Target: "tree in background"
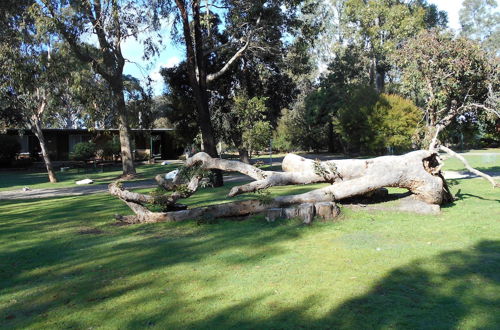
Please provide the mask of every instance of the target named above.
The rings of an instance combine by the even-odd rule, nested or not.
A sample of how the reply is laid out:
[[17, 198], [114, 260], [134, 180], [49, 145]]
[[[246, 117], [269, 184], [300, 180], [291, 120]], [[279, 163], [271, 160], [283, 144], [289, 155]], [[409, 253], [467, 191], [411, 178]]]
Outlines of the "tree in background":
[[421, 123], [421, 114], [420, 110], [412, 101], [397, 95], [385, 94], [380, 94], [376, 103], [374, 104], [373, 109], [368, 118], [368, 123], [371, 129], [374, 133], [374, 138], [367, 143], [371, 152], [381, 154], [389, 150], [389, 153], [401, 153], [412, 149], [413, 143], [419, 130]]
[[[244, 94], [239, 94], [234, 99], [234, 112], [236, 120], [236, 125], [241, 135], [241, 146], [236, 146], [240, 149], [243, 148], [248, 151], [248, 156], [251, 156], [253, 151], [257, 151], [265, 149], [269, 144], [270, 139], [272, 135], [272, 131], [270, 123], [266, 120], [265, 116], [268, 111], [265, 104], [267, 98], [261, 97], [256, 97], [248, 98], [248, 96]], [[249, 163], [249, 158], [243, 159], [244, 163]]]
[[500, 50], [500, 12], [495, 10], [498, 5], [496, 0], [464, 0], [462, 3], [462, 7], [459, 12], [459, 17], [461, 28], [462, 26], [461, 34], [467, 37], [480, 42], [486, 50], [487, 49], [497, 56]]
[[388, 56], [406, 39], [413, 36], [423, 29], [428, 29], [437, 26], [445, 26], [447, 22], [446, 13], [438, 11], [434, 5], [428, 5], [425, 0], [407, 2], [399, 0], [346, 0], [345, 5], [345, 13], [350, 23], [355, 25], [358, 35], [357, 43], [364, 46], [370, 61], [369, 67], [370, 85], [374, 86], [380, 94], [384, 89], [387, 74], [392, 67]]
[[[104, 0], [68, 1], [42, 0], [38, 10], [38, 15], [49, 19], [51, 24], [61, 37], [68, 42], [74, 54], [80, 61], [90, 64], [94, 70], [107, 82], [112, 93], [112, 99], [113, 111], [119, 119], [119, 130], [123, 175], [135, 175], [136, 171], [133, 160], [130, 137], [130, 130], [124, 93], [124, 85], [123, 70], [125, 62], [121, 47], [125, 40], [132, 37], [137, 37], [140, 32], [148, 31], [159, 28], [158, 15], [152, 12], [158, 9], [156, 5], [131, 1]], [[152, 56], [157, 50], [151, 38], [147, 38], [145, 42], [145, 56]], [[97, 40], [99, 47], [96, 48], [81, 40], [94, 36]]]
[[498, 61], [490, 59], [478, 44], [463, 37], [454, 38], [450, 33], [443, 33], [436, 30], [423, 32], [408, 41], [396, 56], [396, 60], [402, 71], [402, 80], [403, 86], [410, 96], [412, 90], [420, 92], [413, 97], [423, 100], [423, 115], [426, 125], [424, 135], [423, 144], [434, 148], [438, 142], [438, 135], [461, 115], [477, 118], [478, 111], [485, 111], [499, 118], [498, 107], [499, 66]]
[[[192, 85], [192, 80], [189, 76], [189, 61], [180, 63], [178, 68], [164, 69], [162, 73], [168, 88], [168, 96], [174, 107], [185, 114], [177, 116], [173, 110], [169, 117], [174, 124], [180, 125], [190, 132], [193, 125], [186, 120], [195, 118], [200, 124], [201, 134], [205, 146], [206, 135], [201, 125], [212, 125], [214, 141], [223, 141], [238, 149], [242, 159], [248, 159], [248, 151], [244, 146], [242, 135], [237, 123], [240, 120], [236, 111], [234, 95], [247, 95], [248, 99], [255, 97], [264, 98], [266, 107], [266, 118], [271, 125], [275, 124], [282, 109], [290, 104], [295, 98], [295, 84], [293, 80], [294, 75], [304, 72], [303, 58], [314, 29], [306, 30], [306, 23], [297, 15], [312, 9], [299, 1], [294, 2], [298, 7], [292, 6], [292, 1], [276, 1], [269, 3], [246, 1], [221, 3], [209, 10], [204, 7], [199, 11], [203, 21], [200, 27], [203, 44], [198, 43], [193, 39], [193, 51], [198, 47], [203, 51], [205, 69], [207, 73], [207, 107], [210, 117], [210, 123], [201, 119], [199, 110], [200, 104]], [[193, 20], [195, 16], [189, 16], [189, 21]], [[224, 25], [220, 24], [223, 16]], [[196, 111], [192, 112], [193, 106]]]
[[50, 182], [55, 183], [57, 179], [52, 164], [42, 128], [46, 122], [60, 110], [56, 105], [60, 95], [67, 87], [61, 77], [69, 74], [70, 69], [64, 65], [66, 54], [57, 47], [51, 40], [50, 31], [44, 29], [45, 24], [40, 24], [40, 20], [26, 6], [10, 21], [8, 33], [10, 37], [1, 39], [0, 46], [0, 61], [3, 65], [0, 75], [0, 90], [3, 112], [18, 112], [17, 116], [9, 115], [7, 119], [18, 119], [13, 124], [19, 123], [32, 131], [39, 141], [44, 161]]

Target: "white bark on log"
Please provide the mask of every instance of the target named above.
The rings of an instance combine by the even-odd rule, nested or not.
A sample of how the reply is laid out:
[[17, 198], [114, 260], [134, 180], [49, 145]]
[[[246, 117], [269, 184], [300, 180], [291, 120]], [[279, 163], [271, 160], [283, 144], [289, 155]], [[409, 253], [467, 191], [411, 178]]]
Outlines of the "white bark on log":
[[275, 186], [295, 184], [307, 184], [321, 182], [326, 182], [325, 178], [317, 175], [314, 173], [287, 173], [261, 170], [251, 165], [242, 162], [213, 158], [201, 151], [186, 161], [186, 166], [193, 166], [201, 162], [201, 167], [208, 170], [217, 169], [225, 171], [242, 173], [256, 180], [248, 184], [232, 188], [227, 196], [232, 197], [244, 193], [253, 192]]
[[123, 188], [119, 186], [117, 182], [112, 182], [108, 187], [109, 192], [113, 195], [118, 197], [129, 205], [128, 202], [139, 205], [146, 204], [150, 204], [157, 203], [162, 205], [166, 207], [173, 205], [180, 199], [189, 197], [197, 191], [201, 177], [199, 176], [192, 177], [185, 190], [181, 191], [174, 191], [171, 195], [167, 196], [162, 196], [156, 197], [149, 195], [132, 192]]
[[303, 203], [298, 206], [298, 216], [303, 219], [303, 223], [306, 224], [311, 224], [313, 220], [315, 213], [315, 208], [313, 203]]
[[266, 219], [269, 222], [273, 222], [278, 219], [280, 219], [284, 217], [283, 210], [282, 208], [270, 208], [267, 210]]
[[[332, 160], [323, 163], [334, 163], [342, 180], [334, 183], [330, 186], [310, 192], [285, 198], [279, 202], [293, 203], [295, 201], [300, 203], [338, 200], [363, 194], [384, 187], [396, 187], [409, 189], [418, 199], [431, 204], [441, 204], [443, 200], [443, 191], [444, 181], [436, 167], [440, 165], [437, 154], [424, 150], [419, 150], [399, 156], [385, 156], [364, 160], [353, 159], [349, 160]], [[282, 165], [283, 171], [292, 172], [313, 173], [313, 161], [296, 155], [288, 154], [283, 161]]]
[[332, 219], [338, 216], [340, 212], [339, 208], [335, 203], [331, 202], [321, 202], [315, 204], [316, 214], [318, 216], [326, 220]]
[[[186, 210], [159, 213], [151, 212], [140, 204], [151, 203], [151, 196], [129, 192], [111, 184], [110, 192], [126, 202], [137, 216], [119, 217], [123, 221], [132, 223], [143, 222], [179, 221], [207, 216], [216, 217], [233, 217], [263, 212], [270, 208], [278, 208], [307, 203], [298, 210], [297, 214], [305, 219], [306, 224], [310, 222], [315, 213], [314, 204], [321, 202], [332, 202], [365, 194], [384, 187], [395, 187], [406, 188], [419, 200], [438, 207], [448, 195], [445, 182], [439, 171], [440, 165], [438, 154], [425, 150], [420, 150], [400, 156], [387, 156], [364, 160], [339, 160], [324, 162], [325, 168], [336, 168], [342, 181], [337, 181], [329, 186], [298, 195], [276, 197], [264, 205], [258, 200], [251, 200], [228, 203]], [[314, 161], [294, 155], [287, 155], [283, 163], [283, 169], [290, 172], [281, 172], [264, 171], [245, 163], [212, 158], [208, 154], [198, 153], [186, 161], [186, 166], [193, 166], [201, 163], [201, 168], [240, 172], [258, 180], [252, 184], [236, 187], [238, 192], [251, 191], [266, 186], [300, 183], [329, 182], [332, 178], [321, 176], [315, 173]], [[189, 196], [196, 191], [199, 179], [190, 188]]]

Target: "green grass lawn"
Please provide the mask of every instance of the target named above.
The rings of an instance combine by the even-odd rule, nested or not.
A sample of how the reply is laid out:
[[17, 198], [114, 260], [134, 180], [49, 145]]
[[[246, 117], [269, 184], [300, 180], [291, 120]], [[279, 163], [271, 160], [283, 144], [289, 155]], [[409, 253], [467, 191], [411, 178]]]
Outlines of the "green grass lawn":
[[[469, 163], [473, 167], [479, 170], [483, 171], [487, 171], [500, 172], [500, 150], [497, 149], [496, 154], [492, 154], [486, 153], [484, 155], [476, 154], [464, 154], [463, 156]], [[467, 171], [463, 163], [459, 160], [455, 158], [451, 158], [444, 154], [444, 170]]]
[[[0, 328], [75, 329], [211, 329], [215, 328], [266, 329], [412, 329], [419, 328], [462, 329], [498, 329], [500, 316], [500, 196], [486, 181], [479, 179], [453, 181], [452, 190], [461, 198], [437, 216], [419, 216], [411, 214], [380, 212], [356, 212], [345, 209], [339, 222], [316, 222], [310, 227], [293, 220], [267, 223], [261, 215], [241, 221], [220, 220], [217, 224], [198, 224], [194, 221], [126, 226], [113, 225], [113, 214], [130, 214], [127, 207], [115, 198], [105, 194], [26, 201], [0, 201]], [[222, 201], [229, 187], [203, 190], [184, 202], [196, 206]], [[297, 193], [310, 187], [274, 187], [273, 194]]]
[[[78, 170], [74, 169], [64, 172], [56, 172], [59, 182], [52, 184], [48, 181], [48, 177], [46, 172], [16, 171], [0, 171], [0, 191], [15, 190], [27, 186], [32, 189], [45, 188], [55, 188], [74, 187], [76, 181], [88, 178], [94, 180], [95, 184], [108, 184], [122, 174], [122, 167], [113, 167], [111, 168], [105, 168], [103, 172], [90, 168], [85, 171], [82, 169]], [[163, 166], [158, 164], [140, 165], [136, 167], [137, 171], [140, 176], [138, 179], [152, 179], [155, 175], [168, 172], [178, 167], [172, 164]]]

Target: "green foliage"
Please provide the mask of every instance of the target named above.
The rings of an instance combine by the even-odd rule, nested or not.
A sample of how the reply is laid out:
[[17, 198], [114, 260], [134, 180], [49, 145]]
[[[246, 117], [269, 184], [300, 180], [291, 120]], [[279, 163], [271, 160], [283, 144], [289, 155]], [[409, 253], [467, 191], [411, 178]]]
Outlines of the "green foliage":
[[355, 87], [350, 92], [344, 104], [339, 110], [337, 115], [334, 120], [335, 131], [340, 135], [346, 146], [347, 151], [351, 152], [372, 153], [370, 144], [376, 133], [370, 125], [369, 118], [373, 111], [374, 106], [379, 98], [377, 93], [371, 86]]
[[266, 103], [267, 97], [255, 97], [249, 98], [244, 95], [239, 95], [234, 98], [234, 104], [233, 111], [238, 120], [237, 128], [241, 131], [242, 139], [242, 146], [248, 150], [250, 154], [254, 151], [257, 151], [265, 149], [269, 146], [269, 141], [272, 136], [272, 129], [270, 123], [266, 120], [265, 115], [267, 111]]
[[75, 145], [74, 148], [73, 152], [70, 154], [70, 158], [76, 160], [85, 161], [94, 158], [96, 154], [97, 148], [95, 143], [91, 142], [80, 142]]
[[421, 119], [421, 111], [411, 101], [396, 95], [378, 94], [370, 87], [361, 87], [353, 90], [346, 102], [345, 106], [340, 109], [338, 115], [335, 119], [335, 128], [347, 145], [348, 150], [356, 152], [381, 154], [389, 149], [398, 152], [406, 151], [411, 148], [413, 140], [418, 130], [419, 123]]
[[154, 197], [153, 198], [153, 201], [151, 205], [148, 205], [151, 210], [153, 211], [157, 211], [164, 212], [168, 211], [168, 199], [170, 192], [166, 190], [162, 187], [158, 186], [150, 192], [150, 196]]
[[21, 146], [16, 137], [15, 136], [5, 135], [0, 134], [0, 167], [6, 167], [11, 165], [17, 155], [21, 150]]
[[499, 82], [499, 70], [498, 61], [492, 60], [480, 47], [477, 43], [463, 37], [455, 37], [449, 33], [435, 31], [426, 31], [411, 39], [395, 55], [395, 60], [402, 71], [402, 88], [407, 94], [420, 101], [419, 105], [423, 108], [427, 127], [423, 141], [426, 146], [438, 124], [446, 127], [462, 115], [467, 119], [477, 120], [481, 119], [481, 110], [485, 107], [498, 110], [499, 102], [498, 92]]
[[256, 199], [263, 205], [270, 205], [273, 201], [273, 197], [270, 192], [270, 191], [266, 189], [264, 190], [257, 190], [255, 194], [256, 194]]
[[396, 95], [381, 94], [374, 107], [372, 112], [368, 118], [369, 125], [375, 133], [374, 138], [369, 144], [372, 151], [382, 151], [387, 148], [399, 152], [406, 151], [410, 149], [418, 131], [422, 116], [421, 111], [412, 101]]
[[395, 51], [404, 40], [415, 35], [421, 30], [446, 23], [445, 15], [434, 7], [428, 5], [426, 1], [410, 1], [388, 0], [384, 1], [372, 0], [365, 1], [361, 0], [345, 0], [345, 14], [350, 22], [358, 26], [356, 40], [358, 44], [365, 45], [367, 55], [371, 60], [367, 69], [370, 73], [370, 84], [377, 87], [379, 92], [383, 91], [387, 74], [393, 65], [389, 56]]
[[100, 150], [102, 154], [102, 157], [111, 158], [113, 158], [119, 155], [121, 151], [121, 147], [119, 139], [119, 137], [115, 136], [113, 136], [113, 138], [107, 141], [101, 146]]
[[212, 172], [207, 170], [203, 168], [202, 167], [202, 163], [198, 162], [189, 167], [182, 165], [178, 168], [179, 171], [177, 175], [178, 176], [183, 179], [181, 180], [184, 181], [189, 181], [192, 177], [196, 176], [203, 177], [210, 177], [211, 173]]
[[462, 7], [459, 12], [459, 17], [461, 28], [462, 26], [461, 34], [467, 37], [480, 42], [484, 48], [490, 51], [495, 55], [498, 55], [500, 51], [500, 13], [497, 9], [498, 4], [496, 0], [464, 0], [462, 3]]
[[300, 139], [300, 131], [297, 130], [297, 126], [296, 119], [292, 110], [287, 109], [283, 109], [280, 117], [278, 121], [276, 129], [273, 134], [273, 149], [280, 151], [288, 152], [297, 150], [301, 148]]

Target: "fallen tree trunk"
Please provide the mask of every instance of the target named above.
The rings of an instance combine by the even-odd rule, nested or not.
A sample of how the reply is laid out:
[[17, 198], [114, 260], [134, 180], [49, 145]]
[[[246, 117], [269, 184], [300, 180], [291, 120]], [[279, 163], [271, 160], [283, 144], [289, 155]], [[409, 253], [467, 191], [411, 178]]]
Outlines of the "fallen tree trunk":
[[[199, 153], [188, 159], [185, 166], [189, 167], [196, 166], [206, 170], [219, 170], [237, 172], [247, 175], [257, 181], [230, 189], [229, 197], [246, 192], [251, 192], [277, 185], [304, 184], [326, 182], [332, 185], [302, 194], [276, 197], [265, 200], [251, 200], [232, 202], [210, 206], [178, 211], [162, 212], [152, 212], [143, 205], [155, 202], [155, 197], [130, 192], [115, 184], [110, 184], [109, 191], [127, 204], [135, 214], [131, 216], [116, 216], [119, 220], [130, 223], [174, 221], [205, 217], [232, 217], [263, 212], [270, 208], [280, 208], [303, 204], [315, 205], [324, 202], [332, 202], [372, 192], [383, 187], [397, 187], [409, 189], [414, 200], [438, 206], [453, 199], [440, 172], [441, 164], [437, 153], [425, 150], [420, 150], [400, 156], [387, 156], [364, 160], [338, 160], [322, 162], [310, 160], [291, 154], [286, 156], [283, 162], [283, 172], [265, 171], [245, 163], [214, 158], [204, 153]], [[188, 189], [184, 189], [182, 193], [176, 192], [165, 198], [164, 203], [169, 204], [175, 203], [178, 199], [190, 196], [197, 190], [200, 177], [191, 179]], [[174, 184], [158, 180], [163, 187], [172, 188]]]
[[[335, 200], [339, 200], [357, 195], [361, 195], [383, 187], [393, 187], [406, 188], [418, 199], [431, 204], [440, 204], [450, 201], [451, 197], [444, 187], [445, 183], [440, 171], [442, 164], [437, 153], [424, 150], [419, 150], [399, 156], [384, 156], [365, 160], [357, 159], [324, 161], [323, 164], [334, 164], [339, 176], [342, 180], [322, 189], [293, 197], [301, 199], [301, 203], [305, 199], [314, 199], [321, 198], [320, 194], [333, 194]], [[314, 173], [314, 161], [290, 153], [284, 159], [282, 165], [283, 170], [289, 172]]]

